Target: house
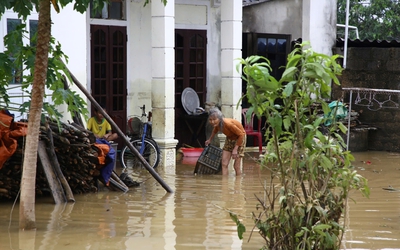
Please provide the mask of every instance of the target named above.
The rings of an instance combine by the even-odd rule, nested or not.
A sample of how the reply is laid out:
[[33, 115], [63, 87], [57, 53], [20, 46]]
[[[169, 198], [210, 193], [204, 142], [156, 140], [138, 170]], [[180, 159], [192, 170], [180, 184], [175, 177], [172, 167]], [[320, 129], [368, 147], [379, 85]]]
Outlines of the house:
[[[336, 33], [336, 0], [279, 0], [169, 0], [165, 7], [160, 0], [152, 0], [146, 7], [143, 0], [112, 0], [110, 5], [101, 12], [93, 16], [90, 11], [84, 14], [73, 11], [71, 4], [58, 13], [52, 12], [52, 34], [62, 44], [63, 50], [69, 57], [68, 67], [80, 82], [84, 84], [98, 102], [106, 104], [108, 112], [122, 131], [126, 131], [127, 120], [130, 116], [142, 114], [138, 106], [146, 105], [147, 110], [151, 110], [153, 115], [153, 136], [161, 147], [164, 161], [163, 165], [168, 170], [174, 170], [176, 147], [191, 138], [191, 132], [184, 121], [187, 117], [181, 99], [182, 92], [188, 87], [194, 88], [199, 98], [199, 106], [204, 107], [206, 102], [218, 103], [226, 117], [241, 119], [241, 111], [235, 108], [245, 88], [236, 67], [235, 59], [248, 56], [255, 53], [264, 55], [270, 59], [276, 72], [280, 72], [279, 67], [285, 64], [286, 58], [291, 49], [290, 45], [293, 40], [299, 38], [310, 41], [314, 50], [331, 55]], [[0, 35], [5, 36], [10, 19], [16, 18], [14, 13], [8, 12], [1, 18]], [[37, 15], [33, 14], [31, 20], [37, 20]]]

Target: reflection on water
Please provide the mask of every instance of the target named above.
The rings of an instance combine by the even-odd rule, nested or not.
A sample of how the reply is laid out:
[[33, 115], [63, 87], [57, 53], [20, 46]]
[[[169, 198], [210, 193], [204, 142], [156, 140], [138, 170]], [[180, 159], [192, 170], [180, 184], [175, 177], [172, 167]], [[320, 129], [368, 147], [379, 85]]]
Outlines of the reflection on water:
[[[191, 161], [178, 164], [175, 175], [166, 174], [159, 170], [159, 174], [175, 192], [169, 195], [150, 175], [142, 177], [143, 183], [140, 187], [133, 188], [127, 193], [111, 192], [105, 189], [95, 194], [75, 196], [76, 203], [55, 206], [49, 198], [37, 200], [36, 209], [37, 231], [33, 232], [18, 232], [18, 204], [11, 213], [12, 203], [0, 204], [0, 249], [64, 250], [73, 249], [195, 249], [259, 249], [263, 243], [257, 232], [253, 233], [250, 242], [248, 241], [253, 224], [250, 217], [251, 212], [256, 212], [256, 195], [263, 198], [262, 184], [269, 172], [260, 169], [254, 161], [248, 157], [244, 165], [244, 176], [235, 177], [232, 170], [227, 178], [220, 175], [193, 175], [194, 165]], [[400, 192], [395, 192], [397, 187], [400, 191], [400, 155], [383, 152], [365, 152], [352, 154], [357, 158], [354, 164], [360, 173], [369, 179], [371, 194], [370, 200], [357, 193], [351, 195], [357, 202], [350, 202], [348, 213], [350, 217], [347, 222], [348, 228], [343, 249], [400, 249]], [[238, 239], [235, 223], [230, 219], [228, 211], [236, 212], [247, 228], [243, 241]], [[389, 185], [393, 187], [393, 191], [383, 190]]]
[[[363, 198], [359, 193], [355, 193], [351, 196], [356, 202], [349, 201], [349, 218], [347, 223], [348, 229], [345, 236], [346, 244], [346, 249], [400, 249], [400, 191], [400, 161], [400, 154], [384, 152], [366, 152], [358, 153], [353, 153], [356, 159], [354, 163], [359, 173], [368, 179], [371, 192], [369, 199]], [[390, 186], [394, 189], [392, 191], [384, 190]]]

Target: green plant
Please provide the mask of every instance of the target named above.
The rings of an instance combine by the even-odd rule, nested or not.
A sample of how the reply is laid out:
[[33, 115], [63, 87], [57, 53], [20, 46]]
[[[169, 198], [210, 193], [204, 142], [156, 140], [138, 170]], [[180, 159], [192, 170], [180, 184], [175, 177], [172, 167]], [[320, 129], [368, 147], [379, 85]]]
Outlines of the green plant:
[[[259, 56], [251, 56], [245, 59], [239, 59], [238, 72], [242, 66], [242, 77], [247, 83], [246, 97], [257, 115], [266, 117], [267, 130], [266, 135], [268, 139], [265, 156], [261, 166], [271, 169], [269, 185], [265, 187], [266, 200], [259, 199], [258, 214], [253, 213], [255, 226], [266, 243], [263, 249], [339, 249], [344, 229], [342, 218], [349, 196], [349, 191], [353, 189], [360, 190], [365, 196], [369, 196], [367, 180], [358, 174], [350, 163], [355, 159], [350, 152], [343, 149], [344, 141], [336, 131], [346, 132], [346, 126], [336, 121], [322, 133], [323, 124], [326, 119], [318, 110], [320, 106], [326, 115], [331, 111], [324, 98], [330, 98], [330, 83], [339, 84], [336, 75], [340, 74], [342, 69], [336, 61], [339, 56], [329, 56], [317, 53], [305, 47], [307, 43], [298, 45], [289, 55], [285, 71], [279, 81], [270, 75], [269, 60]], [[240, 228], [239, 237], [245, 230], [238, 219], [233, 215], [234, 220]]]

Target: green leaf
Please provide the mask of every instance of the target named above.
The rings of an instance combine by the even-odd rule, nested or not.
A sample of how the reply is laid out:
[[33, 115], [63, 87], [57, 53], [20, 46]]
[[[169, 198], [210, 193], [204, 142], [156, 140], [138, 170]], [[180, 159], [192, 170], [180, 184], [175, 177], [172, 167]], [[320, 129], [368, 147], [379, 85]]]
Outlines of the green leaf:
[[322, 166], [327, 169], [332, 169], [332, 161], [324, 155], [321, 155], [320, 158]]
[[286, 116], [283, 121], [283, 123], [285, 130], [289, 130], [290, 127], [292, 123], [290, 117], [288, 116]]
[[284, 71], [280, 81], [283, 82], [288, 82], [293, 81], [295, 75], [298, 71], [299, 70], [295, 67], [289, 67], [288, 69], [287, 67], [285, 71]]
[[278, 114], [274, 114], [276, 115], [271, 115], [268, 120], [269, 120], [270, 125], [273, 127], [278, 137], [281, 134], [282, 130], [282, 117]]
[[347, 127], [342, 124], [344, 123], [338, 122], [337, 124], [339, 129], [340, 129], [341, 132], [346, 134], [347, 132]]
[[309, 132], [306, 137], [304, 141], [305, 146], [310, 149], [314, 148], [313, 147], [314, 134], [311, 132]]
[[326, 229], [330, 229], [331, 227], [331, 225], [323, 224], [320, 224], [313, 226], [313, 230], [318, 231], [322, 231]]
[[293, 92], [294, 85], [296, 84], [296, 81], [292, 81], [288, 83], [284, 88], [283, 93], [282, 92], [283, 97], [287, 97], [291, 95]]
[[321, 104], [324, 114], [326, 114], [327, 115], [331, 110], [328, 103], [324, 102], [321, 102]]
[[242, 240], [243, 239], [243, 235], [246, 231], [246, 230], [245, 226], [241, 223], [237, 217], [238, 216], [230, 212], [229, 214], [230, 214], [231, 219], [235, 222], [237, 226], [238, 238]]
[[302, 58], [302, 55], [300, 54], [296, 54], [288, 57], [288, 62], [286, 66], [286, 68], [298, 67], [297, 66], [297, 65]]

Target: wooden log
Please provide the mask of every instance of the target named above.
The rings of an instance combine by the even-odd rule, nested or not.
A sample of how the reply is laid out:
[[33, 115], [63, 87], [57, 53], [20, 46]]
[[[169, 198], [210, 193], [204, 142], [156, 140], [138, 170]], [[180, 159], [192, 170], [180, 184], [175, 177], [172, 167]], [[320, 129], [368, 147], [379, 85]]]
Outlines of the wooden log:
[[88, 137], [88, 135], [87, 130], [83, 128], [84, 129], [78, 128], [72, 124], [73, 125], [69, 124], [65, 124], [63, 125], [67, 128], [71, 131], [72, 131], [71, 133], [75, 134], [81, 137]]
[[67, 201], [74, 202], [75, 202], [74, 196], [72, 191], [64, 175], [61, 170], [60, 165], [57, 159], [54, 149], [53, 141], [52, 132], [49, 128], [47, 133], [50, 141], [50, 144], [48, 148], [47, 146], [47, 151], [51, 162], [57, 176], [62, 185], [66, 195]]
[[52, 167], [46, 150], [46, 146], [45, 142], [41, 141], [39, 141], [38, 148], [38, 154], [40, 161], [42, 167], [44, 171], [47, 178], [48, 183], [52, 192], [51, 192], [54, 200], [56, 204], [66, 203], [66, 198], [64, 192], [60, 183], [59, 180], [54, 172]]

